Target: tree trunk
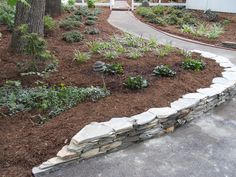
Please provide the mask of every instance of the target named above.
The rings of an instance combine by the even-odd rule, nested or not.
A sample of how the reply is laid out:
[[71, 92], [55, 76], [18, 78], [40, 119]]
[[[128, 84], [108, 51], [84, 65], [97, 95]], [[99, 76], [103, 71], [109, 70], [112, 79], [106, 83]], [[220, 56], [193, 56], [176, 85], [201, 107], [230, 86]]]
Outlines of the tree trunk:
[[46, 14], [51, 16], [52, 17], [56, 17], [61, 15], [61, 0], [46, 0]]
[[23, 4], [19, 2], [18, 2], [16, 6], [15, 25], [12, 37], [10, 48], [13, 52], [22, 52], [23, 46], [24, 46], [21, 37], [22, 34], [19, 32], [18, 27], [22, 25], [23, 24], [27, 24], [28, 26], [28, 32], [31, 33], [36, 33], [43, 36], [44, 32], [44, 26], [43, 19], [45, 11], [45, 0], [28, 0], [30, 7], [28, 7]]

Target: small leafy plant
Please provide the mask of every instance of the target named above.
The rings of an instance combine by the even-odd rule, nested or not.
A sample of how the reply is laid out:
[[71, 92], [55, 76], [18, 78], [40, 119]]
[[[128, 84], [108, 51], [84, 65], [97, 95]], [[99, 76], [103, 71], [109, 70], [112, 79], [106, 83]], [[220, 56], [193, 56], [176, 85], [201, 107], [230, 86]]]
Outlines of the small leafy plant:
[[73, 58], [76, 62], [80, 64], [81, 63], [83, 63], [89, 60], [90, 58], [90, 57], [89, 53], [85, 53], [81, 52], [78, 50], [76, 50], [74, 54], [74, 58]]
[[155, 69], [153, 71], [153, 72], [155, 76], [168, 77], [172, 77], [176, 75], [176, 72], [175, 71], [171, 69], [169, 65], [162, 65], [155, 67]]
[[95, 20], [86, 20], [85, 23], [85, 25], [90, 26], [94, 25], [96, 22]]
[[100, 30], [98, 28], [92, 27], [87, 27], [85, 30], [86, 35], [87, 34], [94, 35], [100, 34]]
[[77, 28], [81, 26], [83, 24], [79, 21], [77, 21], [70, 19], [66, 19], [64, 20], [59, 23], [59, 27], [64, 29], [67, 30], [72, 30]]
[[70, 43], [81, 42], [84, 38], [84, 37], [80, 32], [76, 31], [69, 31], [71, 32], [67, 32], [63, 34], [63, 38], [62, 39], [67, 42]]
[[123, 74], [124, 70], [123, 71], [123, 66], [121, 64], [117, 63], [115, 64], [106, 64], [105, 66], [104, 73], [115, 75], [113, 74]]
[[89, 8], [94, 8], [95, 6], [95, 0], [87, 0], [88, 9]]
[[125, 86], [126, 87], [132, 90], [142, 89], [147, 87], [148, 85], [148, 81], [141, 76], [136, 76], [134, 77], [128, 77], [128, 79], [126, 80], [124, 84]]
[[206, 65], [203, 61], [199, 60], [189, 59], [185, 59], [182, 63], [182, 67], [186, 70], [190, 70], [199, 71], [204, 69]]
[[47, 15], [45, 16], [44, 17], [44, 28], [46, 32], [51, 32], [56, 29], [56, 23], [51, 16]]

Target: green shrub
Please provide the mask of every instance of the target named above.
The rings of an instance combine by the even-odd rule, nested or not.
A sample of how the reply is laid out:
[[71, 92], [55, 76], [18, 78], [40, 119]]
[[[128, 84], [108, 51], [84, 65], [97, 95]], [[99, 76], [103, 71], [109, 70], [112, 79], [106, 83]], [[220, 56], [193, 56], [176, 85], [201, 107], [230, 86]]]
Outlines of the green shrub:
[[86, 20], [85, 23], [85, 25], [90, 26], [94, 25], [96, 22], [93, 20]]
[[95, 0], [87, 0], [87, 4], [88, 8], [95, 8]]
[[43, 52], [46, 50], [46, 41], [41, 37], [39, 35], [35, 33], [27, 33], [23, 35], [22, 38], [24, 41], [24, 52], [28, 55], [34, 56], [34, 57], [38, 56]]
[[105, 67], [104, 73], [113, 74], [123, 74], [124, 70], [123, 71], [123, 66], [121, 64], [117, 63], [118, 64], [106, 64]]
[[178, 24], [179, 20], [177, 16], [178, 15], [172, 14], [170, 15], [166, 18], [166, 20], [167, 24], [171, 25], [175, 25]]
[[228, 19], [223, 20], [221, 23], [223, 26], [230, 24], [232, 22]]
[[143, 17], [145, 17], [149, 19], [157, 17], [156, 16], [156, 14], [152, 12], [151, 8], [145, 7], [138, 7], [136, 10], [137, 14]]
[[72, 15], [66, 18], [66, 20], [75, 21], [79, 21], [80, 23], [83, 19], [82, 15], [74, 15], [76, 14]]
[[138, 76], [134, 77], [127, 77], [129, 78], [125, 81], [124, 85], [128, 88], [132, 90], [140, 89], [145, 88], [149, 85], [148, 84], [147, 80], [146, 80], [141, 76]]
[[157, 5], [159, 6], [152, 7], [152, 9], [153, 13], [154, 13], [159, 16], [162, 15], [164, 15], [165, 9], [165, 7], [163, 6]]
[[53, 19], [53, 18], [48, 15], [46, 16], [44, 16], [44, 28], [46, 32], [50, 32], [56, 29], [56, 23]]
[[14, 24], [15, 12], [15, 8], [11, 6], [10, 6], [5, 2], [1, 2], [0, 5], [0, 24], [4, 24], [8, 26], [8, 29], [13, 30]]
[[186, 70], [190, 70], [199, 71], [204, 69], [206, 64], [202, 61], [198, 60], [190, 59], [185, 59], [182, 63], [182, 67]]
[[68, 0], [68, 5], [70, 6], [74, 6], [76, 2], [76, 0]]
[[93, 87], [81, 88], [69, 86], [65, 86], [63, 83], [57, 86], [50, 86], [52, 87], [46, 85], [38, 86], [34, 88], [23, 88], [20, 82], [9, 81], [2, 87], [0, 87], [0, 108], [7, 108], [9, 115], [15, 114], [19, 112], [25, 111], [36, 110], [44, 114], [46, 119], [51, 118], [59, 114], [88, 99], [95, 101], [109, 94], [107, 90], [102, 89], [98, 87]]
[[167, 24], [165, 20], [166, 19], [164, 19], [160, 17], [157, 17], [149, 19], [149, 22], [154, 24], [158, 24], [162, 26], [165, 26]]
[[76, 50], [74, 54], [74, 58], [73, 58], [76, 62], [80, 64], [81, 63], [83, 63], [89, 60], [90, 58], [90, 57], [89, 53], [83, 53], [78, 50]]
[[91, 15], [87, 17], [87, 20], [91, 20], [95, 21], [99, 18], [98, 17]]
[[100, 30], [98, 28], [92, 27], [88, 27], [85, 29], [85, 33], [88, 34], [93, 35], [100, 34]]
[[172, 77], [176, 75], [176, 72], [171, 69], [170, 66], [166, 65], [162, 65], [155, 67], [155, 69], [153, 71], [154, 75], [158, 76], [167, 77]]
[[75, 12], [77, 9], [77, 7], [73, 5], [65, 4], [62, 6], [63, 11], [70, 13]]
[[80, 42], [85, 38], [83, 36], [80, 32], [76, 31], [69, 31], [71, 32], [67, 32], [63, 34], [63, 38], [62, 39], [67, 42], [69, 43]]
[[79, 8], [75, 13], [75, 15], [80, 15], [85, 17], [88, 16], [89, 12], [88, 8], [86, 7], [80, 6]]
[[68, 19], [61, 21], [59, 25], [61, 29], [62, 28], [66, 30], [72, 30], [77, 28], [81, 26], [82, 23], [81, 22]]

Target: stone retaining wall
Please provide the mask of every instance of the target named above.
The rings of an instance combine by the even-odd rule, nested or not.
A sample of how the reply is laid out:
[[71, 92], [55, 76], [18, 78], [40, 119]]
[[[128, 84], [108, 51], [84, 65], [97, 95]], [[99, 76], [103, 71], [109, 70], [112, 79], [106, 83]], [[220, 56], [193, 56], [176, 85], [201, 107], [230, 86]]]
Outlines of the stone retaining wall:
[[99, 123], [95, 122], [86, 126], [72, 138], [70, 144], [65, 146], [58, 152], [56, 157], [54, 157], [43, 163], [40, 166], [33, 168], [33, 174], [36, 176], [41, 173], [48, 173], [59, 168], [64, 165], [74, 161], [78, 161], [90, 158], [95, 156], [112, 152], [125, 148], [135, 143], [138, 143], [151, 138], [161, 136], [167, 133], [172, 132], [178, 127], [195, 118], [199, 117], [206, 112], [223, 103], [236, 95], [236, 68], [227, 58], [215, 55], [211, 53], [194, 50], [193, 52], [201, 53], [201, 55], [207, 58], [215, 60], [221, 66], [225, 68], [221, 78], [220, 77], [213, 79], [212, 84], [209, 88], [204, 88], [198, 89], [196, 93], [191, 93], [184, 95], [179, 99], [171, 103], [170, 107], [152, 108], [145, 112], [131, 117], [113, 118], [109, 121]]

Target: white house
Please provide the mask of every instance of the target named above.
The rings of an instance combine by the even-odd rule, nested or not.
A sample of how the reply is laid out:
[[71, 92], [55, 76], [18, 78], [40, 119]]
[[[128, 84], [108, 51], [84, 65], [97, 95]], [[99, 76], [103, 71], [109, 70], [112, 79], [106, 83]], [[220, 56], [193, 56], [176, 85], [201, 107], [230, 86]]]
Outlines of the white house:
[[193, 9], [204, 10], [211, 9], [212, 11], [227, 12], [232, 13], [236, 13], [236, 0], [186, 0], [186, 8]]

